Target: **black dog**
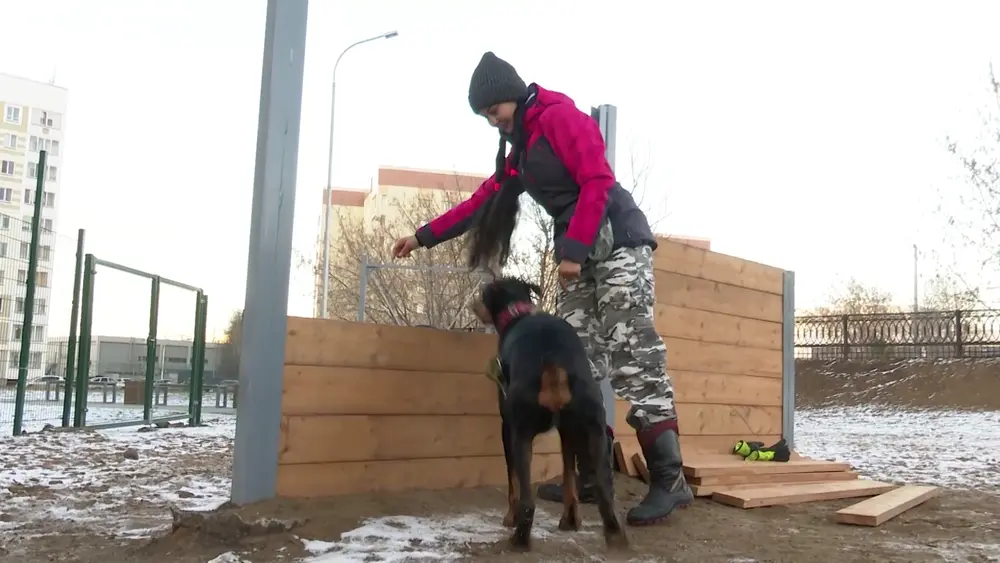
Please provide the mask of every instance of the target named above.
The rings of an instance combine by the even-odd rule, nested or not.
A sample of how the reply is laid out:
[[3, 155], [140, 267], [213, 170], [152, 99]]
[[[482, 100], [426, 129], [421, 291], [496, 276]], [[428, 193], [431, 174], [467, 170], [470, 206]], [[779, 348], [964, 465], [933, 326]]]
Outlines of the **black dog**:
[[578, 531], [581, 526], [576, 470], [577, 457], [584, 468], [596, 468], [597, 501], [602, 520], [606, 542], [609, 547], [626, 547], [628, 539], [615, 510], [611, 464], [607, 448], [605, 408], [600, 388], [593, 378], [583, 343], [569, 324], [556, 316], [535, 310], [532, 300], [532, 292], [540, 296], [539, 286], [515, 278], [500, 278], [484, 287], [479, 302], [472, 305], [481, 319], [494, 325], [499, 335], [499, 362], [503, 373], [500, 398], [504, 450], [509, 480], [509, 511], [504, 523], [515, 528], [510, 543], [518, 550], [530, 550], [530, 538], [535, 506], [531, 482], [532, 439], [556, 426], [559, 432], [562, 452], [564, 503], [559, 529]]

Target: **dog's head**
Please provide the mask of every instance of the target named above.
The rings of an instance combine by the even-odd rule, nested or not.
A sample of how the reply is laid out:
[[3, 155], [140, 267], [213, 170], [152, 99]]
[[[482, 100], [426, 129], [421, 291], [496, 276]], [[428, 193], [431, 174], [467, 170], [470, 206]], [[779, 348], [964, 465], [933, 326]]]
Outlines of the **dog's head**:
[[504, 313], [514, 309], [529, 310], [534, 308], [533, 296], [541, 297], [542, 290], [537, 284], [531, 283], [519, 278], [503, 277], [494, 280], [484, 285], [476, 298], [472, 300], [470, 307], [480, 320], [485, 323], [497, 325], [502, 324], [501, 318]]

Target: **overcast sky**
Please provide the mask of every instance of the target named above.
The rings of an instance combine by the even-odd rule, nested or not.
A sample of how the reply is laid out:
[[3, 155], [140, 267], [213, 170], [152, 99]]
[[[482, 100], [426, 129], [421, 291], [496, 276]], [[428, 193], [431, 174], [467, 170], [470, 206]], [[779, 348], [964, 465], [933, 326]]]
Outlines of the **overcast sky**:
[[[955, 171], [943, 148], [945, 134], [974, 135], [991, 58], [1000, 60], [1000, 3], [831, 2], [681, 3], [511, 0], [502, 4], [436, 0], [312, 1], [310, 14], [296, 207], [295, 247], [310, 255], [314, 244], [326, 168], [330, 73], [337, 54], [353, 41], [398, 28], [400, 37], [361, 46], [346, 56], [339, 69], [334, 183], [341, 187], [367, 188], [379, 164], [490, 173], [496, 149], [496, 135], [467, 105], [468, 78], [483, 52], [490, 49], [516, 66], [524, 79], [569, 94], [581, 108], [608, 102], [619, 106], [619, 174], [627, 182], [629, 145], [649, 166], [648, 191], [668, 201], [663, 231], [710, 237], [715, 249], [797, 271], [797, 303], [817, 305], [832, 282], [849, 274], [891, 290], [902, 304], [912, 300], [912, 244], [930, 249], [940, 238], [930, 214], [939, 190], [950, 188]], [[0, 57], [0, 71], [67, 86], [70, 102], [58, 230], [63, 234], [50, 332], [66, 332], [75, 230], [85, 227], [89, 252], [206, 288], [210, 296], [209, 335], [220, 333], [230, 312], [243, 306], [265, 9], [264, 0], [0, 0], [6, 45], [19, 46]], [[97, 332], [144, 336], [149, 287], [143, 282], [115, 280], [111, 274], [98, 279]], [[191, 334], [194, 299], [170, 293], [160, 336]], [[290, 314], [311, 315], [312, 281], [308, 271], [294, 272]]]

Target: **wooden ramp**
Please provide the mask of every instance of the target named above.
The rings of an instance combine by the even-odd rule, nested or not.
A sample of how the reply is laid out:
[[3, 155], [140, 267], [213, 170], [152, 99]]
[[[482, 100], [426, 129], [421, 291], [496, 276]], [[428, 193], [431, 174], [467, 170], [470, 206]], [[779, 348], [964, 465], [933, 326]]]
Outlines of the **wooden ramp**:
[[878, 495], [895, 489], [896, 485], [867, 480], [852, 480], [848, 481], [821, 483], [807, 483], [787, 485], [771, 485], [752, 488], [723, 490], [713, 493], [712, 500], [739, 508], [752, 508], [859, 497]]
[[684, 471], [692, 490], [696, 496], [710, 497], [719, 492], [734, 490], [748, 490], [771, 487], [782, 487], [790, 485], [832, 483], [857, 480], [858, 474], [852, 471], [849, 464], [836, 462], [814, 460], [797, 455], [787, 462], [750, 462], [731, 455], [711, 455], [699, 456], [687, 461], [684, 466]]

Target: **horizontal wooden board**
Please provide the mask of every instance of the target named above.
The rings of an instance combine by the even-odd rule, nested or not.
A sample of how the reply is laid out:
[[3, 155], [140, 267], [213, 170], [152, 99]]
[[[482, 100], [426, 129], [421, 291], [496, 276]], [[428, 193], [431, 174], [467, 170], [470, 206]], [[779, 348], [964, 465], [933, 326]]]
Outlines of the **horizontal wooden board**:
[[752, 508], [861, 497], [878, 495], [894, 489], [896, 485], [867, 480], [850, 480], [838, 482], [780, 485], [714, 492], [712, 500], [739, 508]]
[[675, 370], [669, 372], [674, 388], [676, 403], [718, 404], [752, 406], [782, 406], [782, 379], [771, 376], [764, 377], [743, 375], [709, 373]]
[[433, 329], [295, 317], [289, 317], [288, 322], [285, 364], [293, 365], [368, 368], [434, 372], [467, 373], [482, 373], [489, 358], [496, 353], [496, 336], [488, 334], [438, 330]]
[[287, 365], [284, 369], [282, 412], [285, 416], [303, 415], [361, 414], [382, 415], [498, 415], [497, 385], [480, 373], [423, 372], [396, 370]]
[[[852, 472], [833, 472], [829, 473], [818, 473], [785, 475], [784, 477], [791, 477], [806, 476], [810, 478], [792, 481], [781, 481], [772, 484], [777, 485], [825, 483], [839, 481], [853, 480], [858, 479], [857, 474]], [[748, 489], [759, 488], [763, 485], [759, 483], [747, 483], [743, 484], [723, 485], [703, 485], [689, 484], [695, 496], [702, 497], [711, 496], [717, 492], [724, 492], [732, 490], [743, 490]], [[824, 475], [827, 477], [817, 478], [816, 475]]]
[[[719, 435], [725, 436], [738, 435], [748, 436], [781, 434], [782, 407], [764, 407], [712, 404], [676, 403], [679, 431], [679, 435], [688, 436]], [[630, 428], [626, 422], [627, 404], [617, 403], [615, 411], [615, 430]], [[624, 408], [618, 408], [620, 404]]]
[[[423, 459], [419, 460], [300, 464], [278, 465], [277, 493], [280, 498], [318, 498], [357, 493], [396, 492], [411, 490], [434, 490], [488, 486], [505, 486], [507, 482], [506, 468], [503, 456], [493, 457]], [[539, 482], [549, 480], [563, 473], [561, 454], [538, 454], [533, 457], [532, 468], [533, 482]]]
[[[300, 416], [282, 417], [279, 462], [285, 464], [398, 460], [455, 457], [473, 457], [503, 455], [500, 417], [496, 415], [454, 416], [406, 415], [402, 416], [329, 415], [325, 416]], [[560, 453], [558, 434], [554, 431], [536, 437], [534, 448], [536, 453]]]
[[654, 254], [654, 269], [673, 272], [780, 295], [783, 290], [783, 270], [778, 268], [711, 251], [661, 238]]
[[693, 477], [688, 480], [693, 484], [708, 486], [726, 486], [750, 484], [757, 486], [776, 483], [784, 484], [801, 482], [820, 481], [848, 480], [858, 478], [858, 474], [853, 471], [834, 471], [830, 472], [816, 472], [781, 474], [756, 474], [709, 477]]
[[685, 461], [684, 470], [685, 475], [689, 477], [704, 477], [759, 474], [780, 474], [843, 471], [850, 471], [852, 467], [847, 463], [793, 459], [788, 462], [776, 462], [744, 461], [734, 457], [732, 461], [713, 460], [696, 464], [691, 461]]
[[840, 523], [867, 526], [878, 526], [892, 518], [937, 496], [939, 488], [931, 486], [925, 486], [908, 485], [884, 493], [880, 495], [860, 502], [835, 512], [835, 520]]
[[655, 284], [656, 302], [687, 308], [780, 323], [783, 319], [783, 303], [781, 295], [754, 290], [676, 273], [660, 271], [656, 273]]
[[776, 350], [782, 350], [782, 326], [781, 322], [764, 321], [726, 314], [688, 308], [667, 303], [655, 305], [655, 326], [658, 334], [664, 337], [727, 344], [738, 346]]
[[667, 338], [663, 340], [667, 348], [667, 368], [671, 373], [675, 370], [708, 373], [767, 376], [780, 378], [782, 371], [782, 351], [751, 348], [673, 338]]
[[[717, 436], [711, 435], [699, 436], [679, 435], [683, 457], [686, 461], [698, 459], [705, 454], [729, 456], [735, 443], [742, 439], [750, 439], [762, 441], [771, 444], [780, 439], [778, 435], [756, 436], [735, 435], [723, 436]], [[629, 445], [637, 451], [641, 451], [635, 434], [631, 429], [615, 429], [616, 440], [620, 441], [624, 446]]]

